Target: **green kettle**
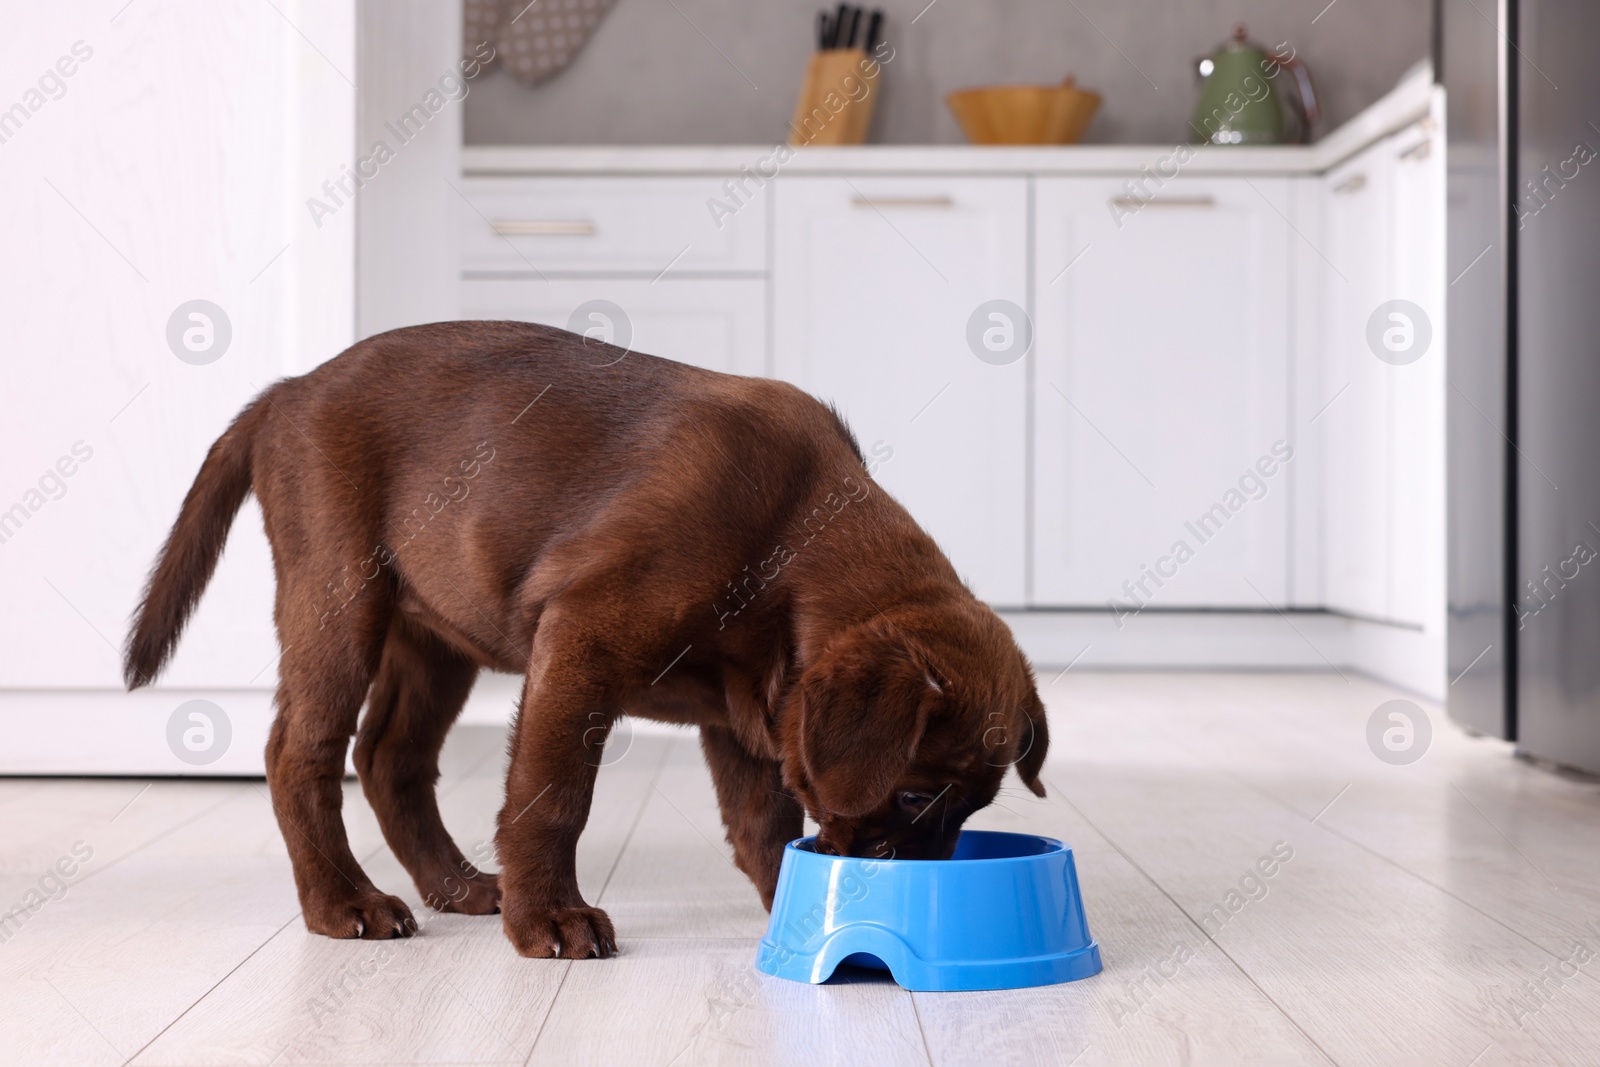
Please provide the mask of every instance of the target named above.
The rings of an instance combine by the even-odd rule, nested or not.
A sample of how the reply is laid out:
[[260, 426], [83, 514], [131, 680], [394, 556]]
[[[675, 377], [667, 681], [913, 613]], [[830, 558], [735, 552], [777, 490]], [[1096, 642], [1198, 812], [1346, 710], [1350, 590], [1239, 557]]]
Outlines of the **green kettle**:
[[[1203, 88], [1189, 127], [1190, 142], [1222, 145], [1307, 143], [1320, 114], [1310, 75], [1286, 43], [1269, 52], [1249, 40], [1243, 22], [1234, 27], [1232, 39], [1208, 57], [1198, 60], [1197, 73], [1203, 80]], [[1286, 83], [1292, 81], [1295, 88], [1286, 91]]]

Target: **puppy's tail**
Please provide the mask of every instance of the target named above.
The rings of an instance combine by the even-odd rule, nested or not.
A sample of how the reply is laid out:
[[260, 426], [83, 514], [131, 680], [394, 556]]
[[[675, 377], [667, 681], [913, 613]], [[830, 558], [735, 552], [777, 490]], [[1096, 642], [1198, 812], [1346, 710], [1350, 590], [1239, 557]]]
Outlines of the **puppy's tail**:
[[185, 625], [215, 569], [236, 514], [251, 490], [254, 441], [267, 412], [269, 403], [264, 393], [245, 408], [212, 446], [181, 507], [178, 518], [154, 565], [124, 651], [124, 680], [129, 690], [151, 683], [170, 657]]

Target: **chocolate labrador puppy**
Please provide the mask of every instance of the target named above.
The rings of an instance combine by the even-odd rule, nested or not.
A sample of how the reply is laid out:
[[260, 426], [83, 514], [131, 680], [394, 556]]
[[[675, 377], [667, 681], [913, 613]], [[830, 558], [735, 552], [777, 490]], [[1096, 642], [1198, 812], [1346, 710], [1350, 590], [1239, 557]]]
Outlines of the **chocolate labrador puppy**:
[[[735, 858], [770, 908], [783, 849], [812, 815], [822, 850], [843, 855], [947, 859], [965, 818], [994, 799], [1008, 765], [1038, 795], [1048, 733], [1030, 668], [1003, 622], [969, 592], [931, 538], [869, 476], [852, 435], [832, 410], [787, 383], [725, 375], [598, 344], [562, 330], [514, 322], [453, 322], [397, 330], [363, 341], [310, 373], [265, 389], [211, 448], [155, 566], [126, 649], [127, 685], [146, 685], [165, 664], [215, 567], [236, 511], [252, 489], [259, 498], [274, 559], [281, 679], [265, 764], [308, 929], [338, 938], [408, 936], [416, 927], [405, 903], [374, 886], [352, 856], [340, 816], [346, 746], [387, 841], [431, 906], [475, 915], [501, 911], [508, 936], [523, 956], [581, 958], [616, 952], [612, 922], [580, 897], [574, 859], [607, 733], [621, 713], [698, 726]], [[477, 870], [446, 833], [436, 803], [437, 754], [481, 667], [525, 676], [496, 841], [500, 875]]]

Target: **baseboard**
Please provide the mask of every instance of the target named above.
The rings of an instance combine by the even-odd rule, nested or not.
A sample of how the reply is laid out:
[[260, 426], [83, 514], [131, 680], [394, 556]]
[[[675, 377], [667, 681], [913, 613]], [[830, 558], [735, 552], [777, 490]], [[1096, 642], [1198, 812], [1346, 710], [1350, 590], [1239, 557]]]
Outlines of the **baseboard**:
[[1433, 699], [1443, 699], [1445, 688], [1443, 627], [1421, 628], [1324, 611], [1149, 611], [1118, 617], [1102, 611], [1000, 610], [1024, 652], [1042, 672], [1072, 669], [1260, 669], [1355, 670]]

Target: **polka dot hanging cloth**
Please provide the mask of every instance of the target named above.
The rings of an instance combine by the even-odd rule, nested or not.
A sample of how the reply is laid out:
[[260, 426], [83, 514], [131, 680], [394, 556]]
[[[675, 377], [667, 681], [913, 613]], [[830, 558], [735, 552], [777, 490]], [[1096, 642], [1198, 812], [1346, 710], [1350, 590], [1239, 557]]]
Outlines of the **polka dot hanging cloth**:
[[503, 65], [516, 79], [531, 87], [549, 79], [569, 64], [617, 0], [506, 0], [465, 0], [464, 55], [473, 57], [485, 41], [495, 48], [495, 60], [484, 66]]

